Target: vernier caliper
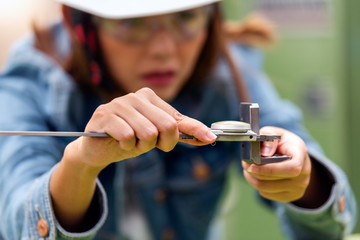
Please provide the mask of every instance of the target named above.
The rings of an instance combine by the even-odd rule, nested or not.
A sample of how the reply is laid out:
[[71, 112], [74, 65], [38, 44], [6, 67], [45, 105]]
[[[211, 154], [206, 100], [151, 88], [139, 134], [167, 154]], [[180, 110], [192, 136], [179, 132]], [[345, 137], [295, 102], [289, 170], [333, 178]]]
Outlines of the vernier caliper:
[[[275, 155], [271, 157], [262, 157], [260, 151], [260, 146], [261, 142], [266, 141], [270, 141], [279, 140], [281, 137], [277, 135], [259, 135], [259, 105], [256, 103], [241, 103], [240, 108], [240, 121], [224, 121], [213, 123], [211, 126], [211, 132], [215, 134], [217, 137], [216, 141], [237, 141], [242, 142], [241, 147], [242, 159], [250, 163], [263, 164], [279, 162], [290, 158], [289, 156], [283, 155]], [[185, 134], [180, 134], [180, 138], [186, 139], [189, 138], [194, 138]]]
[[[235, 141], [244, 142], [241, 144], [242, 152], [242, 159], [249, 162], [259, 164], [273, 163], [289, 159], [289, 156], [280, 156], [276, 155], [271, 157], [261, 157], [260, 150], [260, 143], [263, 141], [272, 141], [280, 139], [280, 136], [276, 135], [259, 135], [259, 105], [255, 103], [241, 103], [240, 110], [240, 121], [224, 121], [213, 123], [211, 126], [211, 130], [217, 137], [216, 141]], [[97, 137], [112, 137], [105, 133], [81, 132], [70, 132], [48, 131], [0, 131], [0, 135], [11, 135], [34, 136], [44, 136], [67, 137], [78, 137], [82, 136]], [[194, 137], [186, 134], [180, 133], [179, 138], [184, 139], [193, 139]]]

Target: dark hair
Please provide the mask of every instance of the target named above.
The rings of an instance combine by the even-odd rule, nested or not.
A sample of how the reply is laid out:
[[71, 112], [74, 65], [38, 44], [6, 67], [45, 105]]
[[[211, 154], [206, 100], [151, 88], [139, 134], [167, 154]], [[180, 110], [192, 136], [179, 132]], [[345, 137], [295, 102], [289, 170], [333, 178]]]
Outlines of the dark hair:
[[220, 8], [219, 4], [214, 4], [214, 10], [208, 25], [208, 36], [206, 40], [197, 62], [194, 69], [193, 73], [190, 78], [190, 81], [188, 81], [186, 86], [190, 86], [200, 84], [204, 81], [215, 65], [220, 55], [221, 46], [223, 41], [222, 36], [223, 38], [222, 31], [222, 17]]

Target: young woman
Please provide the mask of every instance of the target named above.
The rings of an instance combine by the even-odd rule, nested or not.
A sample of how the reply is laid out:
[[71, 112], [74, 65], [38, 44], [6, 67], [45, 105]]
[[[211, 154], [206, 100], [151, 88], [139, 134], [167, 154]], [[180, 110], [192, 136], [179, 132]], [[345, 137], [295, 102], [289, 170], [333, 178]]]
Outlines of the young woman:
[[[344, 172], [323, 156], [319, 148], [308, 135], [301, 124], [300, 113], [294, 106], [279, 98], [270, 83], [261, 72], [261, 53], [256, 49], [243, 45], [228, 43], [222, 36], [220, 7], [216, 0], [150, 1], [141, 0], [123, 1], [60, 0], [62, 4], [63, 22], [45, 31], [36, 30], [35, 37], [20, 44], [14, 49], [0, 78], [0, 125], [2, 130], [47, 131], [80, 131], [106, 133], [112, 137], [105, 138], [88, 137], [68, 138], [25, 136], [4, 136], [0, 138], [0, 211], [1, 233], [5, 239], [116, 239], [144, 232], [156, 239], [205, 239], [211, 237], [211, 221], [223, 189], [229, 164], [234, 161], [241, 163], [245, 179], [276, 209], [285, 232], [291, 239], [338, 239], [351, 232], [356, 218], [356, 205]], [[240, 145], [235, 142], [224, 142], [211, 146], [216, 137], [207, 126], [221, 120], [239, 120], [239, 101], [258, 102], [261, 108], [260, 118], [263, 134], [274, 134], [282, 136], [279, 142], [262, 144], [262, 156], [271, 156], [276, 153], [290, 155], [290, 159], [280, 163], [261, 165], [251, 164], [241, 161]], [[179, 133], [185, 133], [196, 137], [189, 140], [179, 139]]]

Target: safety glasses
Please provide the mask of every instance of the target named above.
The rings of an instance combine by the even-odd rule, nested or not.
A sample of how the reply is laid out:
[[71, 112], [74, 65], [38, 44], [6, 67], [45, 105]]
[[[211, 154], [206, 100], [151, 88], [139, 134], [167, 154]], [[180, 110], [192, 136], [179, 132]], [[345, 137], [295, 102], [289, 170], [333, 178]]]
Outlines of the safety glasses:
[[163, 15], [155, 16], [124, 19], [107, 19], [94, 16], [93, 19], [95, 25], [103, 29], [111, 35], [124, 42], [131, 44], [139, 44], [146, 43], [152, 37], [154, 33], [160, 30], [166, 30], [172, 37], [175, 41], [180, 42], [189, 40], [198, 34], [206, 27], [213, 10], [213, 5], [208, 5], [208, 6], [196, 8], [184, 11]]

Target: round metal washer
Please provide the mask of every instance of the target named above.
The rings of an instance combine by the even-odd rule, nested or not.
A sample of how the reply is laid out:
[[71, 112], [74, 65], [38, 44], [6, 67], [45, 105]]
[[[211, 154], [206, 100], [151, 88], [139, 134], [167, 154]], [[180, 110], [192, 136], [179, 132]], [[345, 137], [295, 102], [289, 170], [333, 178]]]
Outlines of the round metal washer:
[[225, 132], [234, 132], [238, 133], [241, 132], [246, 132], [249, 130], [251, 130], [251, 126], [249, 123], [238, 121], [222, 121], [213, 123], [212, 122], [211, 129], [216, 130], [221, 130]]

